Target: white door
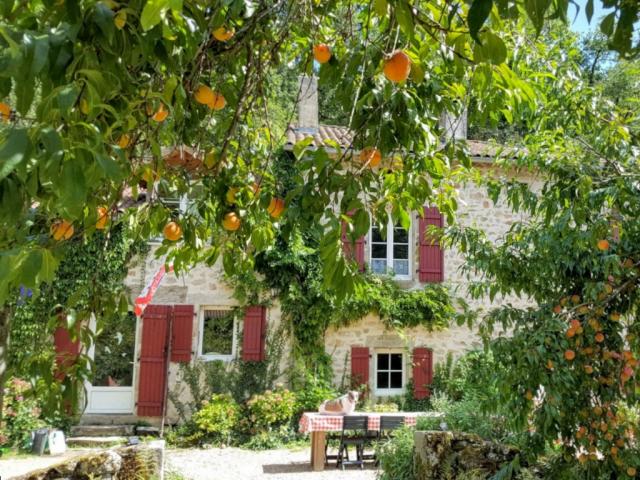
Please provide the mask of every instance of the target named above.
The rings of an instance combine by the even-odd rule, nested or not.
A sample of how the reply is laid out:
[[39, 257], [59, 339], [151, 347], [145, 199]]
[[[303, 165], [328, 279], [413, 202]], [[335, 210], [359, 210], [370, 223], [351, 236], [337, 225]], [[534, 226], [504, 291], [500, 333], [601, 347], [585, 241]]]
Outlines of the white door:
[[94, 361], [94, 371], [93, 380], [85, 384], [87, 391], [87, 404], [84, 413], [91, 414], [132, 414], [134, 410], [134, 360], [136, 341], [137, 317], [131, 313], [111, 322], [108, 327], [96, 332], [95, 319], [91, 320], [91, 327], [95, 335], [95, 341], [90, 348], [88, 354]]

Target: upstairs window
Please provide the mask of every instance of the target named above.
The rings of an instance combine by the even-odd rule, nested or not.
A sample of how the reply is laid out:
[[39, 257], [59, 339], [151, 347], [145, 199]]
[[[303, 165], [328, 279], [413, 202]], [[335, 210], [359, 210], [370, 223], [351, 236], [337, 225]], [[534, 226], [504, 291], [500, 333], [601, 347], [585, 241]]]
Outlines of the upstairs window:
[[376, 225], [372, 226], [370, 237], [371, 239], [371, 270], [377, 274], [391, 274], [401, 279], [411, 279], [411, 252], [410, 235], [411, 229], [407, 230], [398, 225], [394, 225], [390, 220], [385, 232]]

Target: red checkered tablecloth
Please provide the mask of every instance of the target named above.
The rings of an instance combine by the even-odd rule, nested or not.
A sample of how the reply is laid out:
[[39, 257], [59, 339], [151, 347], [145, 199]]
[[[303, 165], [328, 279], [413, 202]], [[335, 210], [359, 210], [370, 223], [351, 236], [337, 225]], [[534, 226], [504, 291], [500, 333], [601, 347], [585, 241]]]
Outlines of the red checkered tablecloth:
[[[299, 429], [301, 433], [308, 433], [316, 431], [342, 431], [343, 415], [337, 415], [321, 414], [317, 412], [307, 412], [302, 415], [299, 424]], [[415, 426], [417, 417], [421, 412], [403, 412], [383, 413], [361, 412], [355, 412], [350, 415], [359, 416], [368, 416], [368, 429], [372, 431], [376, 431], [380, 429], [380, 416], [397, 416], [404, 417], [405, 425], [410, 426]]]

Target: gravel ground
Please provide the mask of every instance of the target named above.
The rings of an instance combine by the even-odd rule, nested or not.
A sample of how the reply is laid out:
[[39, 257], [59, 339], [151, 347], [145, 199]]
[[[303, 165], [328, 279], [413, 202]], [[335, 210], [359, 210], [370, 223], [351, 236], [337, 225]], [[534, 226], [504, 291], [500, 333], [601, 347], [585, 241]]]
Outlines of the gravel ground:
[[367, 465], [363, 471], [357, 467], [349, 466], [344, 471], [336, 469], [334, 465], [329, 466], [322, 472], [312, 472], [310, 465], [310, 449], [294, 450], [272, 450], [257, 452], [233, 448], [219, 449], [219, 448], [203, 450], [166, 450], [166, 456], [167, 460], [166, 465], [168, 469], [181, 474], [185, 477], [192, 480], [252, 480], [257, 479], [280, 480], [330, 480], [376, 480], [376, 468], [372, 465]]

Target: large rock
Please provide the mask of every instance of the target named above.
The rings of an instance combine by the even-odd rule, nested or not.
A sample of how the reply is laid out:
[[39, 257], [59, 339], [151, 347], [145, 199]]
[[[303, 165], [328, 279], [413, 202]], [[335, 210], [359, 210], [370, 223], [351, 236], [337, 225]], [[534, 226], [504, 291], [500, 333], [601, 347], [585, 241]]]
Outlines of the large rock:
[[414, 436], [415, 443], [414, 462], [416, 480], [443, 480], [454, 479], [463, 474], [477, 479], [488, 478], [497, 472], [503, 464], [512, 460], [519, 453], [516, 448], [494, 442], [484, 440], [479, 436], [467, 433], [434, 431], [415, 431]]
[[13, 480], [52, 480], [56, 479], [65, 480], [126, 480], [130, 479], [143, 480], [152, 479], [163, 480], [163, 463], [164, 441], [158, 440], [144, 444], [128, 447], [97, 451], [78, 456], [55, 465], [14, 478]]

